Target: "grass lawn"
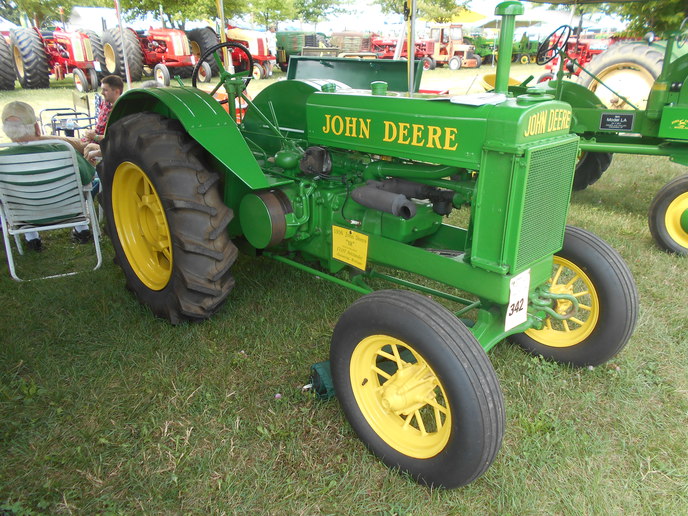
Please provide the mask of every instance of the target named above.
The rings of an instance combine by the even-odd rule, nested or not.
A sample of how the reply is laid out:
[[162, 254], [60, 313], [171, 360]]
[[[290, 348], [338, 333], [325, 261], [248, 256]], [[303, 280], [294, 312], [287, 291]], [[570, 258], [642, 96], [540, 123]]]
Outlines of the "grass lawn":
[[[406, 514], [429, 515], [472, 514], [641, 514], [688, 515], [688, 261], [655, 248], [645, 221], [652, 196], [668, 181], [686, 170], [661, 158], [616, 155], [610, 169], [590, 189], [574, 193], [568, 222], [597, 233], [621, 253], [635, 276], [640, 297], [640, 314], [636, 331], [626, 348], [611, 363], [592, 369], [572, 369], [529, 356], [513, 345], [501, 343], [490, 354], [505, 397], [507, 421], [505, 439], [495, 462], [483, 477], [467, 487], [450, 491], [426, 489], [390, 470], [368, 453], [348, 425], [336, 401], [320, 402], [300, 390], [308, 381], [309, 365], [327, 358], [331, 332], [340, 314], [356, 299], [357, 294], [268, 259], [241, 257], [233, 269], [237, 284], [224, 308], [208, 322], [174, 327], [153, 317], [124, 287], [123, 273], [113, 262], [113, 249], [105, 237], [103, 268], [76, 277], [24, 283], [13, 282], [5, 266], [0, 273], [0, 507], [22, 514], [244, 513], [249, 514]], [[88, 265], [88, 250], [70, 242], [66, 233], [45, 238], [46, 251], [23, 258], [23, 269]], [[0, 109], [10, 100], [25, 100], [40, 108], [71, 106], [72, 91], [65, 82], [40, 91], [1, 92]], [[450, 87], [452, 92], [479, 91], [475, 70], [436, 70], [425, 75], [424, 88]], [[515, 66], [513, 76], [540, 75], [538, 66]], [[265, 80], [250, 84], [255, 93]]]

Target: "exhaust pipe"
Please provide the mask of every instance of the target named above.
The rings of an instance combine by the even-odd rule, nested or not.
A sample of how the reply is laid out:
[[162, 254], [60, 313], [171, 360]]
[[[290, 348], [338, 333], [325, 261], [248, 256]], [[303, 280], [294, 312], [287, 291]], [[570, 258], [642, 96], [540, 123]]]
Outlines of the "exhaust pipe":
[[375, 182], [368, 184], [352, 191], [351, 196], [354, 201], [366, 207], [395, 215], [407, 220], [410, 219], [416, 215], [416, 205], [402, 194], [387, 191], [379, 189]]

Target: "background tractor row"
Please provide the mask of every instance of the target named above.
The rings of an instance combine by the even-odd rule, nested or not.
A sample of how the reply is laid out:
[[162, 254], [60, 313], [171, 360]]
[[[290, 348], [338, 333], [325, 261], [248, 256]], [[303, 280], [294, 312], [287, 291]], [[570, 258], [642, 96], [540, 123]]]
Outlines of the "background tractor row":
[[58, 81], [72, 74], [77, 91], [88, 91], [98, 87], [99, 64], [95, 62], [92, 42], [86, 33], [75, 31], [68, 31], [58, 28], [52, 31], [42, 31], [34, 27], [13, 29], [4, 35], [0, 33], [0, 90], [13, 90], [16, 78], [22, 87], [27, 89], [48, 88], [51, 74]]
[[[421, 62], [291, 57], [309, 66], [289, 66], [290, 78], [270, 84], [251, 101], [244, 93], [251, 69], [230, 74], [221, 63], [223, 48], [254, 62], [247, 47], [232, 41], [205, 49], [193, 71], [192, 86], [129, 90], [115, 103], [102, 146], [101, 180], [107, 230], [128, 288], [154, 314], [175, 324], [202, 320], [231, 309], [237, 254], [272, 260], [362, 294], [337, 322], [331, 339], [329, 368], [342, 409], [357, 435], [386, 464], [427, 485], [452, 488], [474, 481], [490, 467], [501, 446], [506, 418], [499, 382], [486, 352], [507, 337], [535, 355], [577, 366], [599, 365], [617, 354], [630, 339], [637, 317], [637, 294], [631, 273], [617, 252], [592, 233], [566, 224], [579, 140], [571, 131], [572, 110], [567, 103], [534, 91], [512, 96], [507, 90], [510, 62], [499, 62], [494, 94], [450, 96], [417, 92], [417, 83], [404, 85], [410, 65], [422, 74]], [[195, 88], [204, 61], [214, 61], [227, 96], [229, 113], [210, 95]], [[516, 16], [524, 12], [521, 3], [509, 0], [496, 7], [503, 20], [500, 49], [510, 53]], [[236, 117], [236, 99], [249, 104], [244, 116]], [[364, 85], [354, 90], [347, 81]]]

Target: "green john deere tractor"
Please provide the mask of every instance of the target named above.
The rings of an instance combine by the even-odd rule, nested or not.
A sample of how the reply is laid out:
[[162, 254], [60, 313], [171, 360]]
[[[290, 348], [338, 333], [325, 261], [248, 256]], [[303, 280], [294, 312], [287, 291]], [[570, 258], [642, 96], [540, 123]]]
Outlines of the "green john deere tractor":
[[[394, 65], [405, 75], [406, 62], [291, 57], [289, 79], [271, 84], [251, 101], [242, 93], [250, 76], [225, 70], [222, 62], [252, 60], [246, 47], [228, 41], [208, 49], [198, 62], [214, 59], [228, 100], [227, 110], [210, 95], [194, 88], [137, 89], [126, 92], [114, 106], [103, 145], [102, 184], [108, 231], [129, 289], [156, 315], [173, 323], [206, 319], [221, 309], [234, 285], [232, 267], [239, 251], [287, 264], [363, 294], [337, 322], [331, 341], [330, 364], [337, 397], [350, 424], [364, 443], [390, 467], [406, 472], [422, 483], [449, 488], [465, 485], [481, 476], [495, 459], [504, 434], [505, 414], [499, 383], [486, 352], [507, 337], [533, 354], [576, 366], [599, 365], [617, 354], [630, 339], [637, 317], [637, 293], [631, 273], [617, 252], [593, 234], [565, 224], [580, 138], [570, 132], [570, 105], [538, 93], [512, 96], [507, 93], [509, 62], [499, 62], [495, 93], [456, 97], [416, 93], [417, 82], [391, 92]], [[501, 48], [511, 51], [515, 16], [524, 12], [520, 2], [508, 1], [496, 7], [503, 19]], [[466, 229], [449, 224], [445, 217], [458, 208], [471, 212]], [[250, 105], [244, 114], [234, 112], [238, 97]], [[370, 285], [384, 282], [390, 287], [377, 291]], [[350, 88], [356, 80], [366, 87]]]
[[[548, 94], [571, 105], [573, 112], [571, 131], [581, 137], [580, 147], [581, 153], [574, 181], [574, 189], [581, 190], [597, 181], [609, 166], [615, 153], [667, 156], [676, 163], [688, 165], [688, 73], [687, 18], [678, 30], [667, 35], [663, 41], [656, 41], [653, 33], [648, 34], [644, 41], [617, 43], [596, 57], [581, 70], [579, 82], [566, 81], [563, 67], [567, 41], [572, 29], [563, 25], [544, 40], [538, 51], [538, 64], [545, 64], [560, 54], [561, 66], [555, 81], [539, 84], [543, 94]], [[657, 193], [650, 205], [648, 217], [649, 228], [657, 245], [667, 251], [688, 256], [688, 173], [672, 180]], [[558, 0], [550, 3], [593, 3], [592, 0]], [[513, 94], [527, 92], [527, 83], [512, 89]]]

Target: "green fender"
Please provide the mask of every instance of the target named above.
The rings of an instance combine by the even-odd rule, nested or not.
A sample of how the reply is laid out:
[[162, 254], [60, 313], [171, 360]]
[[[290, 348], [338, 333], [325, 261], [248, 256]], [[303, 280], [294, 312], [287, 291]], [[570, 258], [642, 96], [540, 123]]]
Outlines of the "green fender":
[[157, 113], [169, 118], [178, 120], [190, 136], [206, 149], [210, 155], [225, 167], [227, 171], [237, 177], [249, 188], [254, 190], [266, 188], [271, 186], [234, 121], [217, 101], [207, 93], [193, 88], [170, 87], [166, 88], [134, 89], [128, 91], [119, 98], [114, 107], [109, 118], [108, 125], [127, 115], [146, 111]]

